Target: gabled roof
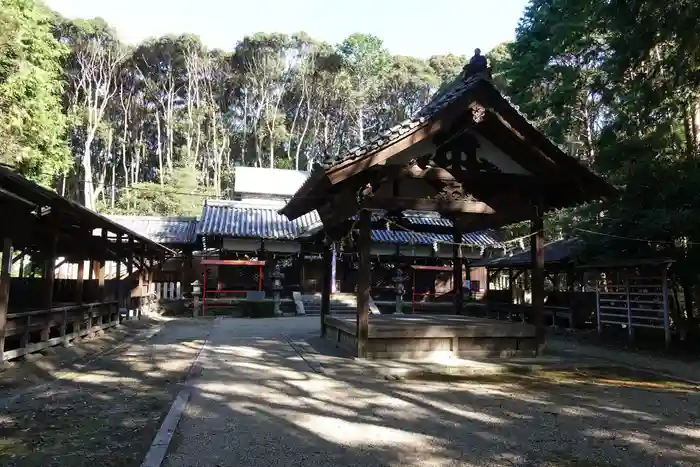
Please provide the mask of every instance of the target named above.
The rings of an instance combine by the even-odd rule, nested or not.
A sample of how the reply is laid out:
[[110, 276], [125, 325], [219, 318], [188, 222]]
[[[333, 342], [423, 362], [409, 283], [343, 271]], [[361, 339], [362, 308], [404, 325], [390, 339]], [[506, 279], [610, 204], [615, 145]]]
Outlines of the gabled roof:
[[427, 104], [411, 117], [383, 131], [376, 136], [367, 141], [364, 145], [352, 148], [344, 154], [340, 154], [335, 157], [327, 157], [321, 164], [326, 169], [330, 169], [379, 150], [412, 131], [425, 124], [451, 103], [470, 90], [475, 88], [484, 80], [479, 75], [465, 80], [461, 73], [455, 80], [442, 91], [436, 94]]
[[383, 168], [384, 173], [388, 173], [391, 158], [424, 141], [434, 141], [435, 136], [450, 130], [450, 126], [469, 111], [473, 113], [486, 112], [486, 117], [483, 124], [479, 123], [469, 127], [467, 123], [461, 123], [465, 129], [483, 134], [493, 144], [504, 144], [511, 148], [509, 156], [532, 168], [533, 180], [548, 180], [556, 190], [556, 195], [548, 191], [544, 202], [545, 206], [560, 207], [578, 204], [582, 202], [616, 196], [617, 192], [611, 185], [582, 165], [580, 161], [568, 155], [541, 133], [496, 89], [491, 81], [483, 76], [479, 75], [464, 79], [460, 77], [411, 118], [388, 129], [364, 144], [336, 157], [329, 157], [320, 165], [316, 167], [309, 178], [281, 212], [293, 218], [319, 207], [349, 179], [371, 168]]
[[[40, 211], [44, 210], [57, 218], [55, 224], [65, 237], [58, 240], [57, 251], [58, 255], [70, 255], [78, 251], [84, 254], [84, 245], [80, 245], [70, 233], [76, 229], [89, 232], [95, 237], [100, 236], [102, 228], [111, 233], [132, 237], [134, 241], [138, 243], [142, 252], [146, 255], [165, 255], [175, 253], [166, 247], [78, 203], [61, 196], [55, 192], [32, 182], [19, 174], [5, 167], [0, 166], [0, 188], [5, 198], [14, 202], [23, 204], [29, 210]], [[46, 238], [40, 240], [41, 234], [37, 231], [37, 235], [33, 235], [22, 238], [12, 238], [18, 248], [33, 248], [35, 243], [45, 242]]]
[[196, 243], [196, 239], [197, 217], [165, 216], [144, 216], [112, 215], [107, 217], [115, 222], [136, 232], [152, 240], [163, 244], [172, 245], [183, 245]]

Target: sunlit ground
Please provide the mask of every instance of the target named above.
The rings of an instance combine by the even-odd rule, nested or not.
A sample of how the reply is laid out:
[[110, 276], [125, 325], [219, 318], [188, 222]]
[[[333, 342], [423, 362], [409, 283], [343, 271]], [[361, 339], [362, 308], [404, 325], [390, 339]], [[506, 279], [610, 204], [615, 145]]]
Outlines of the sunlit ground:
[[[284, 340], [261, 337], [253, 339], [231, 338], [244, 332], [224, 324], [207, 354], [203, 374], [178, 430], [177, 444], [168, 457], [168, 467], [195, 465], [280, 465], [325, 465], [400, 466], [421, 465], [506, 466], [700, 466], [700, 396], [693, 385], [620, 368], [592, 368], [564, 371], [543, 371], [527, 375], [493, 375], [481, 377], [386, 380], [359, 364], [347, 360], [342, 371], [315, 374]], [[323, 367], [335, 365], [339, 360], [327, 359]]]
[[[213, 329], [212, 342], [201, 357], [202, 373], [193, 383], [196, 390], [179, 425], [165, 466], [353, 466], [605, 466], [700, 466], [700, 391], [693, 385], [622, 368], [604, 367], [562, 371], [545, 371], [524, 375], [505, 374], [484, 376], [424, 375], [419, 379], [386, 380], [368, 366], [343, 358], [327, 358], [322, 362], [328, 374], [315, 373], [282, 335], [315, 331], [316, 319], [224, 320]], [[89, 365], [76, 364], [51, 373], [57, 381], [40, 391], [28, 392], [0, 413], [0, 466], [139, 466], [212, 323], [176, 322], [147, 344], [132, 345]]]

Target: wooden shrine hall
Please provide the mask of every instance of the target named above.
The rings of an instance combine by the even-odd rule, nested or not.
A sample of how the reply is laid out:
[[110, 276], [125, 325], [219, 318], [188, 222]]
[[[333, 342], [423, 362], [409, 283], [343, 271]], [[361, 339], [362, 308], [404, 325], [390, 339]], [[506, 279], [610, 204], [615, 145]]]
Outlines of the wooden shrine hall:
[[[173, 253], [171, 250], [47, 189], [37, 185], [4, 167], [0, 167], [0, 210], [6, 220], [0, 224], [0, 234], [3, 244], [0, 274], [0, 366], [5, 361], [60, 344], [68, 345], [72, 340], [94, 335], [119, 324], [119, 309], [126, 306], [132, 291], [140, 281], [139, 271]], [[63, 263], [76, 263], [78, 271], [76, 279], [66, 280], [56, 279], [55, 269]], [[117, 272], [123, 264], [128, 274], [126, 279], [105, 280], [105, 264], [109, 261], [117, 262]]]
[[[616, 189], [562, 151], [542, 134], [502, 96], [485, 75], [458, 78], [413, 117], [387, 130], [344, 155], [324, 160], [280, 212], [292, 220], [314, 210], [318, 211], [328, 239], [326, 255], [330, 255], [330, 244], [353, 228], [358, 229], [359, 272], [357, 292], [357, 317], [354, 323], [327, 314], [330, 289], [329, 267], [323, 283], [322, 334], [354, 352], [357, 357], [384, 358], [413, 357], [442, 354], [455, 356], [537, 354], [543, 350], [545, 328], [543, 318], [544, 295], [543, 214], [549, 210], [617, 196]], [[454, 316], [441, 318], [413, 315], [369, 316], [370, 266], [369, 252], [373, 210], [384, 210], [395, 223], [405, 225], [402, 212], [408, 210], [431, 211], [451, 220], [453, 237], [458, 244], [463, 233], [500, 227], [525, 220], [531, 221], [532, 305], [535, 325], [499, 322], [462, 316], [464, 267], [459, 245], [453, 247]], [[419, 226], [410, 226], [411, 230], [419, 232]]]

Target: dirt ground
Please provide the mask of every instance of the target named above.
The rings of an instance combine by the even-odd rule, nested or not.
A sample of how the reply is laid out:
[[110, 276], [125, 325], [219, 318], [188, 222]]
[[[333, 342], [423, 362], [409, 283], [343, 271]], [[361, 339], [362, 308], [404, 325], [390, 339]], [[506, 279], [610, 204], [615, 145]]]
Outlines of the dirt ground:
[[47, 354], [0, 371], [0, 466], [23, 467], [81, 466], [138, 467], [208, 335], [211, 341], [201, 358], [193, 395], [171, 445], [166, 465], [173, 467], [224, 465], [359, 465], [363, 466], [452, 465], [500, 467], [615, 467], [700, 466], [700, 390], [697, 385], [619, 366], [472, 377], [423, 377], [387, 380], [362, 363], [319, 349], [318, 360], [327, 371], [319, 374], [291, 342], [316, 342], [317, 317], [252, 320], [175, 319], [156, 322], [132, 322], [97, 339], [86, 340], [68, 348], [56, 347]]
[[174, 320], [166, 322], [146, 322], [132, 323], [103, 337], [82, 342], [66, 349], [58, 347], [46, 356], [16, 365], [0, 374], [0, 465], [29, 467], [70, 466], [135, 466], [139, 465], [204, 341], [212, 324], [211, 320]]

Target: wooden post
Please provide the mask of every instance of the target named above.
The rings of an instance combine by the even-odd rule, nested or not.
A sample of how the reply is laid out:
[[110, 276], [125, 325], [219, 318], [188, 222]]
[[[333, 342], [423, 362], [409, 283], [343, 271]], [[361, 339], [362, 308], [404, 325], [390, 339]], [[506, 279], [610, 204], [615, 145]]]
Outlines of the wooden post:
[[628, 337], [628, 342], [631, 346], [634, 341], [634, 335], [631, 304], [630, 287], [630, 282], [629, 273], [625, 272], [625, 287], [626, 309], [627, 315]]
[[[144, 263], [144, 271], [146, 282], [146, 296], [150, 298], [152, 279], [152, 267], [153, 269], [152, 259], [146, 259]], [[205, 285], [202, 285], [202, 290], [204, 290]]]
[[138, 307], [140, 311], [143, 308], [145, 303], [144, 296], [144, 282], [145, 260], [143, 251], [140, 255], [140, 262], [139, 260], [140, 267], [138, 270]]
[[668, 273], [667, 271], [668, 265], [663, 265], [662, 274], [662, 296], [663, 304], [664, 332], [665, 338], [666, 350], [669, 350], [671, 343], [670, 316], [669, 315], [669, 298], [668, 277]]
[[[126, 268], [127, 270], [127, 278], [124, 285], [125, 290], [124, 294], [125, 308], [131, 309], [132, 284], [131, 279], [134, 269], [134, 252], [135, 242], [133, 236], [130, 236], [128, 240], [129, 252], [128, 252]], [[141, 311], [139, 307], [138, 312], [138, 318], [140, 319], [141, 315], [140, 314]], [[118, 318], [116, 322], [119, 322]]]
[[77, 278], [76, 287], [76, 293], [75, 300], [77, 304], [83, 304], [84, 300], [83, 294], [84, 288], [84, 274], [85, 262], [82, 260], [78, 262]]
[[456, 225], [453, 229], [453, 274], [454, 304], [455, 314], [461, 314], [463, 306], [463, 279], [462, 281], [463, 273], [461, 243], [461, 232]]
[[[56, 252], [58, 236], [54, 234], [50, 241], [48, 256], [44, 262], [44, 272], [43, 276], [45, 289], [44, 294], [44, 305], [49, 312], [52, 309], [54, 292], [56, 256]], [[50, 332], [50, 324], [40, 330], [40, 341], [44, 342], [49, 340]]]
[[181, 289], [183, 296], [185, 295], [191, 296], [192, 290], [192, 285], [191, 285], [194, 280], [194, 264], [193, 253], [192, 249], [188, 248], [184, 252], [185, 256], [183, 274], [184, 275]]
[[576, 311], [575, 288], [575, 272], [573, 268], [573, 263], [567, 266], [566, 278], [567, 290], [569, 297], [568, 303], [569, 307], [569, 327], [573, 329], [576, 328], [576, 321], [577, 315]]
[[103, 228], [102, 231], [102, 238], [104, 250], [102, 259], [100, 257], [97, 273], [98, 284], [99, 294], [98, 300], [101, 302], [106, 300], [105, 281], [105, 270], [107, 251], [107, 238], [108, 234], [107, 230]]
[[[105, 271], [107, 251], [107, 238], [108, 234], [107, 230], [103, 228], [102, 231], [102, 237], [104, 249], [102, 258], [100, 258], [98, 266], [99, 268], [97, 272], [98, 278], [98, 301], [102, 302], [106, 301], [105, 278]], [[91, 311], [88, 315], [87, 324], [87, 335], [89, 338], [92, 334], [93, 322]]]
[[508, 268], [508, 283], [509, 297], [510, 297], [509, 301], [509, 305], [512, 305], [514, 302], [514, 283], [515, 279], [512, 268]]
[[321, 336], [326, 337], [327, 329], [325, 319], [330, 313], [331, 280], [332, 258], [333, 251], [330, 245], [324, 245], [322, 257], [323, 258], [322, 283], [321, 317]]
[[542, 355], [544, 349], [546, 329], [544, 322], [544, 250], [543, 209], [540, 202], [534, 206], [531, 224], [531, 239], [530, 246], [532, 270], [531, 284], [533, 319], [536, 330], [537, 346], [536, 355]]
[[368, 333], [369, 327], [370, 281], [370, 276], [371, 272], [370, 268], [371, 226], [371, 212], [363, 209], [360, 213], [358, 250], [359, 256], [359, 263], [357, 287], [357, 309], [356, 336], [357, 358], [366, 358], [367, 354]]
[[123, 308], [123, 291], [121, 275], [121, 261], [122, 257], [120, 256], [121, 252], [122, 234], [118, 233], [116, 236], [116, 250], [118, 251], [117, 256], [115, 277], [116, 281], [116, 298], [119, 308]]
[[2, 262], [0, 268], [0, 369], [4, 364], [5, 360], [4, 355], [5, 339], [9, 300], [12, 260], [12, 243], [10, 238], [3, 238]]
[[305, 241], [300, 241], [297, 266], [299, 271], [299, 292], [303, 295], [305, 290], [304, 286], [305, 272], [305, 259], [304, 261], [305, 253]]

